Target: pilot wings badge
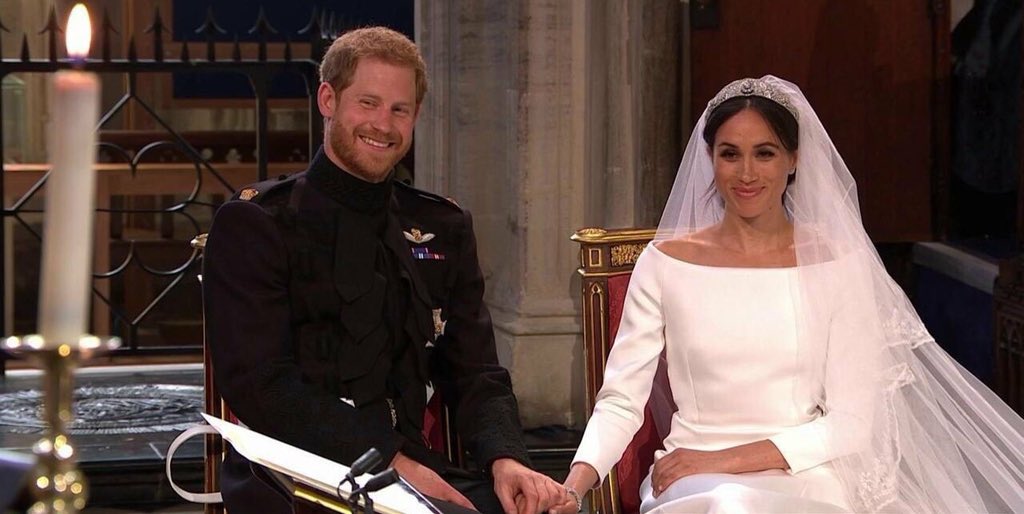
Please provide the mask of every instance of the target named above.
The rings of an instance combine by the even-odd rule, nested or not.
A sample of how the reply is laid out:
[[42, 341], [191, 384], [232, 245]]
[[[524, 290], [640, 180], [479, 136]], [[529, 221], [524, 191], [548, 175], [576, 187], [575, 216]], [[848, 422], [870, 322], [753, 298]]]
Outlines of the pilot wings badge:
[[436, 235], [432, 233], [422, 233], [418, 228], [413, 228], [408, 231], [403, 231], [405, 238], [409, 241], [416, 244], [422, 244], [431, 241]]

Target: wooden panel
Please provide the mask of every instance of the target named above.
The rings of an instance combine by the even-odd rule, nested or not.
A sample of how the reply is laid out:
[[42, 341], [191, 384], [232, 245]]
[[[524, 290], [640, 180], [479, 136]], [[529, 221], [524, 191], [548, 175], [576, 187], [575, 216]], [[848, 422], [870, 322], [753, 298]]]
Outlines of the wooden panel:
[[[740, 77], [773, 74], [798, 84], [810, 100], [858, 183], [863, 216], [870, 236], [877, 241], [914, 241], [932, 239], [931, 187], [934, 159], [933, 144], [932, 116], [948, 117], [948, 103], [933, 94], [935, 46], [933, 26], [939, 26], [925, 1], [858, 0], [854, 1], [807, 0], [719, 0], [721, 12], [719, 27], [711, 29], [695, 29], [692, 35], [693, 111], [699, 117], [709, 99], [727, 82]], [[933, 112], [932, 104], [944, 106], [941, 112]], [[948, 29], [938, 37], [948, 39]], [[940, 133], [940, 142], [949, 137]]]

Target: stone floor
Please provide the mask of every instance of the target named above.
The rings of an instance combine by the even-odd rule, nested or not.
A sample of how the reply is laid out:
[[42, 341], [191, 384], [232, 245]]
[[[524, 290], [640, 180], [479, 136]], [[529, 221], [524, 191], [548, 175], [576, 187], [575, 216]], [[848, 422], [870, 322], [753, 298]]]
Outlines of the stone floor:
[[[148, 512], [182, 504], [165, 477], [163, 463], [169, 443], [184, 429], [200, 422], [203, 401], [202, 372], [200, 365], [172, 365], [167, 366], [83, 368], [75, 376], [75, 418], [70, 425], [71, 442], [78, 451], [79, 465], [87, 475], [90, 489], [89, 512]], [[41, 398], [39, 373], [31, 370], [11, 370], [0, 384], [0, 449], [27, 453], [45, 429], [39, 415]], [[188, 490], [199, 490], [202, 482], [202, 441], [198, 438], [184, 444], [175, 456], [174, 472], [176, 481]], [[123, 509], [114, 511], [100, 509]]]

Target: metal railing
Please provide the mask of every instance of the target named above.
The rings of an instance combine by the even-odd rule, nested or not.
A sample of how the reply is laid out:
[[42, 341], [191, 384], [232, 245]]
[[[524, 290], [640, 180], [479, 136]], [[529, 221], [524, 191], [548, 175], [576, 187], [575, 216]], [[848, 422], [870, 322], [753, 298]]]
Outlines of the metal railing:
[[[216, 45], [227, 33], [218, 23], [211, 6], [203, 23], [194, 32], [200, 46], [205, 40], [205, 56], [191, 56], [188, 41], [166, 41], [168, 30], [157, 7], [143, 37], [151, 38], [152, 56], [138, 56], [135, 34], [127, 34], [125, 58], [111, 58], [111, 47], [120, 35], [104, 11], [91, 58], [79, 64], [62, 55], [58, 35], [62, 31], [55, 8], [41, 32], [49, 40], [44, 57], [33, 58], [27, 34], [23, 34], [19, 58], [0, 60], [0, 80], [14, 73], [49, 73], [77, 66], [99, 74], [115, 73], [125, 75], [126, 91], [101, 117], [96, 128], [99, 132], [131, 104], [150, 117], [163, 132], [153, 141], [134, 150], [100, 137], [99, 151], [119, 164], [131, 180], [153, 172], [154, 166], [142, 165], [158, 154], [170, 150], [180, 153], [187, 168], [181, 172], [194, 174], [194, 185], [183, 199], [174, 198], [168, 205], [140, 207], [124, 201], [113, 201], [96, 209], [97, 214], [109, 219], [140, 215], [182, 217], [194, 233], [185, 235], [180, 243], [183, 261], [164, 269], [147, 264], [141, 256], [140, 242], [130, 238], [121, 239], [119, 262], [93, 274], [94, 309], [107, 309], [112, 333], [126, 341], [119, 353], [164, 354], [201, 351], [201, 340], [169, 345], [139, 346], [139, 328], [188, 276], [195, 277], [201, 256], [188, 245], [192, 237], [209, 229], [190, 211], [198, 207], [212, 210], [218, 204], [200, 193], [214, 187], [222, 192], [214, 197], [222, 201], [245, 183], [232, 183], [219, 164], [213, 162], [180, 131], [174, 129], [149, 102], [139, 96], [137, 77], [145, 74], [186, 72], [194, 74], [232, 73], [246, 76], [254, 96], [255, 124], [255, 173], [257, 180], [267, 179], [270, 161], [268, 155], [270, 80], [281, 74], [296, 74], [303, 77], [309, 102], [308, 159], [322, 140], [322, 125], [317, 115], [315, 91], [318, 85], [318, 61], [331, 40], [344, 29], [342, 18], [313, 9], [307, 26], [297, 32], [295, 41], [309, 42], [309, 55], [294, 56], [291, 36], [285, 38], [282, 58], [268, 59], [267, 44], [283, 45], [269, 42], [270, 36], [280, 37], [261, 8], [247, 36], [257, 44], [257, 58], [244, 58], [236, 33], [230, 59], [217, 58]], [[42, 211], [32, 200], [44, 190], [49, 172], [44, 166], [37, 170], [40, 177], [16, 193], [4, 187], [14, 166], [5, 166], [0, 181], [0, 198], [4, 198], [0, 228], [0, 241], [10, 241], [11, 219], [39, 242], [42, 236], [36, 225], [26, 218]], [[134, 266], [161, 284], [147, 305], [133, 314], [111, 299], [110, 282]], [[165, 58], [165, 45], [181, 44], [178, 58]], [[4, 314], [0, 315], [0, 336], [13, 332]], [[13, 258], [12, 249], [0, 244], [0, 263]], [[0, 314], [13, 308], [4, 294], [0, 296]], [[4, 291], [11, 287], [12, 276], [2, 276]], [[152, 195], [168, 197], [162, 190], [152, 191]], [[3, 148], [0, 144], [0, 162], [6, 162]], [[0, 31], [10, 31], [0, 20]], [[0, 376], [5, 366], [0, 354]], [[5, 107], [0, 99], [0, 119]], [[136, 286], [125, 282], [124, 289]], [[0, 126], [0, 142], [4, 131]]]

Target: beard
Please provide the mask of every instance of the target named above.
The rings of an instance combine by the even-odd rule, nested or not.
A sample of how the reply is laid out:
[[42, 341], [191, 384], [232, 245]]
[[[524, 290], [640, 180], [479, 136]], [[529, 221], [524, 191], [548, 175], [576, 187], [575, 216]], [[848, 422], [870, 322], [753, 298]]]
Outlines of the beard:
[[[409, 149], [405, 144], [401, 135], [396, 132], [387, 133], [371, 130], [349, 130], [341, 126], [334, 126], [331, 131], [329, 142], [333, 151], [347, 171], [365, 180], [372, 182], [378, 182], [383, 179], [398, 162], [402, 159]], [[391, 143], [391, 147], [384, 151], [379, 152], [359, 147], [366, 144], [358, 140], [360, 134], [372, 139]]]

